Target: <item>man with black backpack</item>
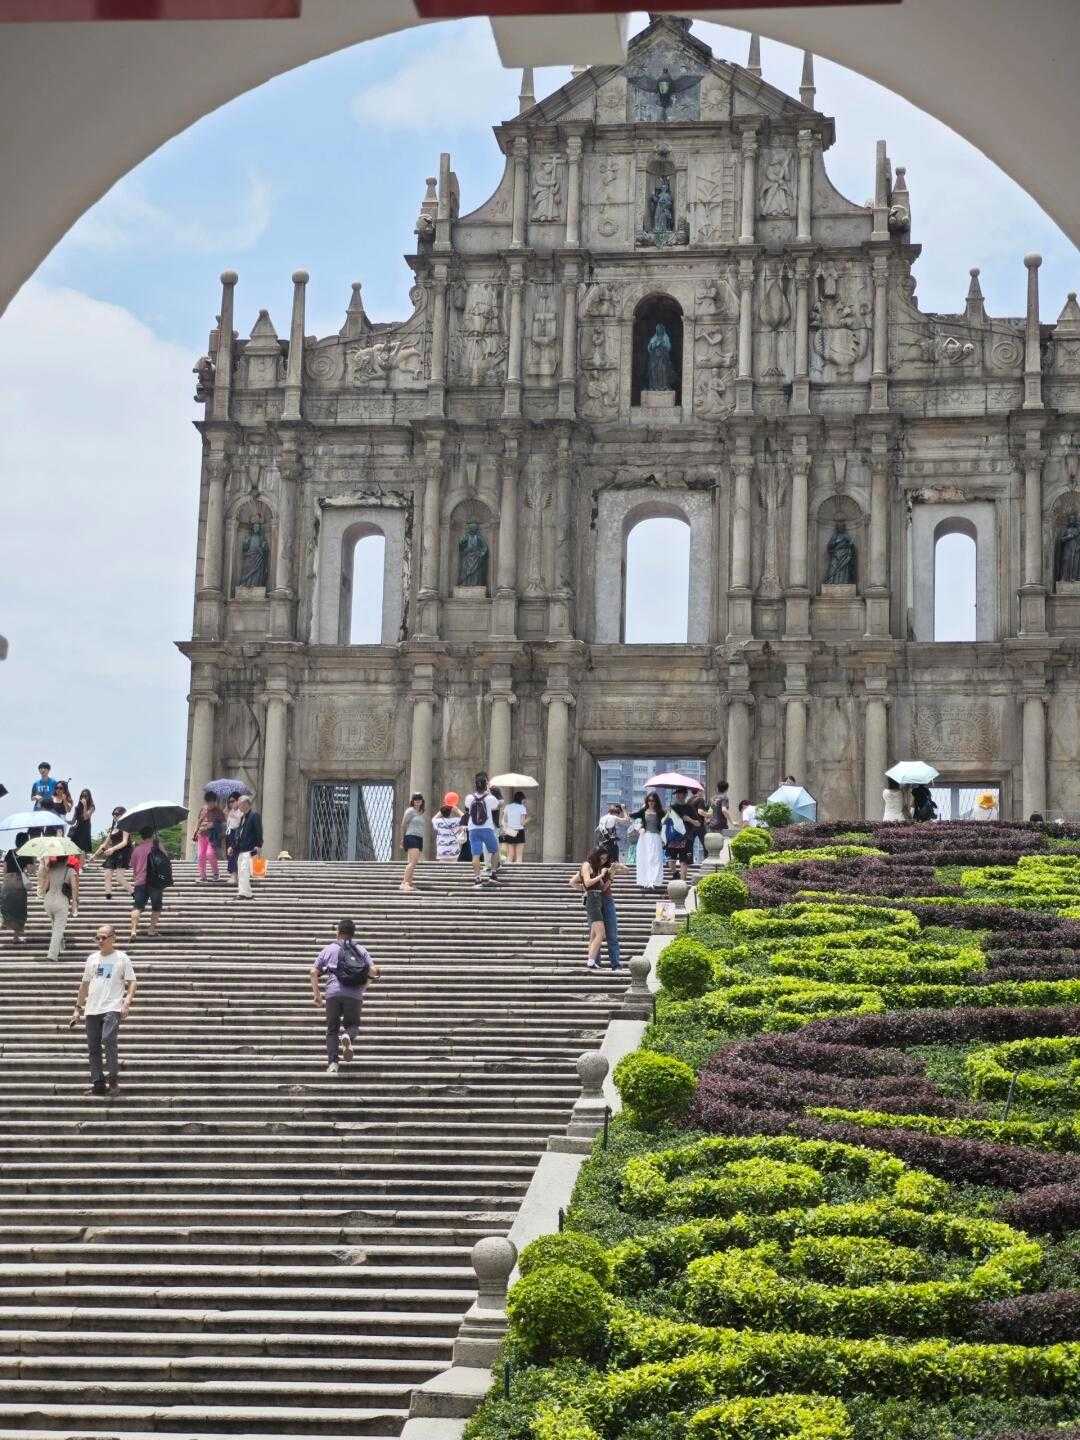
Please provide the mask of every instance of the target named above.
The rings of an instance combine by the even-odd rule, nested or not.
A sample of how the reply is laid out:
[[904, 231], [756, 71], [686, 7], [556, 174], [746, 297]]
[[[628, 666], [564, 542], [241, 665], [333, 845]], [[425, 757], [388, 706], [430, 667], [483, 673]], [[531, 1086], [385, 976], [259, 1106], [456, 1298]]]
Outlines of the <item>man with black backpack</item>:
[[[500, 805], [499, 798], [489, 789], [487, 773], [479, 771], [475, 776], [475, 790], [466, 797], [464, 809], [467, 819], [468, 840], [474, 873], [475, 888], [481, 889], [486, 880], [495, 881], [499, 878], [500, 859], [496, 820]], [[485, 877], [483, 873], [483, 860], [485, 852], [490, 856], [490, 874]]]
[[131, 853], [132, 891], [132, 907], [130, 919], [130, 941], [137, 938], [140, 914], [150, 905], [150, 936], [159, 934], [160, 917], [163, 909], [163, 891], [174, 884], [171, 862], [151, 827], [144, 827], [140, 832], [140, 842]]
[[[345, 1063], [352, 1060], [359, 1027], [363, 995], [370, 980], [379, 978], [380, 970], [364, 947], [355, 942], [355, 926], [352, 919], [346, 917], [339, 921], [336, 940], [322, 950], [311, 969], [312, 999], [316, 1006], [325, 1005], [326, 1027], [327, 1075], [338, 1074], [339, 1052]], [[325, 997], [320, 995], [320, 976], [325, 976]]]

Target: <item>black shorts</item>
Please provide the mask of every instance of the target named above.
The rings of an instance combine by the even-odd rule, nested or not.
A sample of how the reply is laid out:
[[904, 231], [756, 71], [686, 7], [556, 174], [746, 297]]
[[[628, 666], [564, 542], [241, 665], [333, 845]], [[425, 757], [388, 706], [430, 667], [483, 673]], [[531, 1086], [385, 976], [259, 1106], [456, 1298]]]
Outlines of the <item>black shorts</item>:
[[525, 843], [525, 829], [512, 832], [504, 831], [502, 835], [503, 842], [509, 845], [519, 845]]
[[132, 908], [140, 912], [146, 909], [148, 902], [152, 912], [159, 913], [163, 910], [163, 890], [159, 888], [149, 887], [145, 885], [134, 885], [132, 892]]
[[686, 840], [676, 845], [667, 844], [664, 848], [666, 857], [669, 861], [680, 862], [689, 860], [690, 856], [690, 846]]
[[587, 920], [591, 923], [599, 922], [603, 920], [602, 890], [593, 888], [585, 893], [584, 902]]
[[404, 851], [414, 850], [423, 851], [424, 842], [422, 837], [409, 835], [404, 837], [403, 845]]
[[116, 870], [125, 869], [129, 868], [130, 860], [130, 851], [120, 851], [106, 857], [103, 862], [103, 869]]

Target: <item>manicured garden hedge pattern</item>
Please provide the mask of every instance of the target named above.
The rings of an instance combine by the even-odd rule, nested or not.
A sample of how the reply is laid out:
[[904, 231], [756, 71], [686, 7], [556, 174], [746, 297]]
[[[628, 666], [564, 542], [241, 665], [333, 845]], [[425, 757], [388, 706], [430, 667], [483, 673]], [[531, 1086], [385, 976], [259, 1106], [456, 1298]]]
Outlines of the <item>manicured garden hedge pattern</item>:
[[[1046, 1440], [1080, 1440], [1080, 1085], [1080, 828], [991, 825], [857, 825], [795, 827], [772, 834], [772, 850], [745, 853], [750, 908], [727, 914], [733, 874], [662, 961], [659, 1011], [644, 1053], [623, 1074], [630, 1108], [612, 1126], [612, 1151], [587, 1162], [567, 1232], [529, 1246], [511, 1305], [511, 1393], [490, 1399], [470, 1424], [470, 1440]], [[680, 1065], [663, 1065], [664, 1051], [701, 1069], [687, 1114]]]

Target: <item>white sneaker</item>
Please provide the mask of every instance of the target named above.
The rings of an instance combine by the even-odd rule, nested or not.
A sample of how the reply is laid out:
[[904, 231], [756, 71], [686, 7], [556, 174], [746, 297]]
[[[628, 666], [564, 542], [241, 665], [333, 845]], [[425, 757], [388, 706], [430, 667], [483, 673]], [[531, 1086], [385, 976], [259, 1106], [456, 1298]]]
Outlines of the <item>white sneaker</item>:
[[340, 1038], [342, 1054], [341, 1058], [345, 1062], [350, 1062], [354, 1057], [353, 1045], [350, 1037], [344, 1032]]
[[326, 1075], [337, 1075], [339, 1067], [337, 1063], [329, 1063], [326, 1069]]

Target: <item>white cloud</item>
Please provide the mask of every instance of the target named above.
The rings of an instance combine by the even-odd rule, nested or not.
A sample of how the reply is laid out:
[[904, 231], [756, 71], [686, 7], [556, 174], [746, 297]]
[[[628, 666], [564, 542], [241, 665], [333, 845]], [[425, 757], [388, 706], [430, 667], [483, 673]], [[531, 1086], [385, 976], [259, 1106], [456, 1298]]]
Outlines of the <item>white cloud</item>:
[[115, 254], [138, 252], [156, 253], [213, 254], [223, 250], [238, 254], [253, 249], [269, 228], [273, 206], [273, 186], [266, 177], [249, 173], [237, 202], [221, 206], [218, 214], [208, 207], [202, 215], [194, 215], [180, 206], [161, 206], [147, 197], [130, 177], [123, 179], [79, 220], [68, 237], [72, 243], [93, 250]]
[[20, 801], [40, 760], [47, 757], [59, 773], [93, 789], [100, 808], [153, 793], [178, 794], [182, 784], [187, 665], [172, 643], [190, 632], [199, 456], [199, 438], [191, 426], [191, 355], [158, 337], [128, 311], [73, 291], [30, 282], [0, 320], [0, 366], [8, 378], [0, 393], [0, 478], [5, 500], [0, 540], [0, 574], [3, 578], [0, 628], [10, 642], [9, 658], [0, 667], [0, 779]]
[[[501, 68], [489, 23], [485, 20], [460, 24], [451, 29], [441, 26], [420, 33], [397, 69], [366, 86], [354, 97], [351, 107], [354, 118], [364, 127], [396, 132], [481, 131], [516, 114], [521, 72]], [[537, 72], [536, 83], [538, 96], [564, 82], [569, 75], [568, 68]]]

